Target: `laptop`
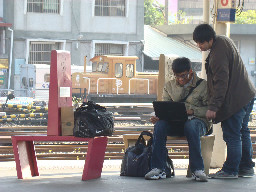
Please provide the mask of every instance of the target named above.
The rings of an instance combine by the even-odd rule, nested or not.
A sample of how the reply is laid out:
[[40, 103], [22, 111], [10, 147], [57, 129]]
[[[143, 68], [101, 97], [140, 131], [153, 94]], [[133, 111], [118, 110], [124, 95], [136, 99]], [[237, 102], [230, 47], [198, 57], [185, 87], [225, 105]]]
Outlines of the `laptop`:
[[181, 122], [185, 123], [188, 119], [188, 118], [185, 105], [183, 102], [164, 101], [153, 101], [153, 105], [155, 113], [156, 116], [161, 120], [165, 120], [169, 122]]

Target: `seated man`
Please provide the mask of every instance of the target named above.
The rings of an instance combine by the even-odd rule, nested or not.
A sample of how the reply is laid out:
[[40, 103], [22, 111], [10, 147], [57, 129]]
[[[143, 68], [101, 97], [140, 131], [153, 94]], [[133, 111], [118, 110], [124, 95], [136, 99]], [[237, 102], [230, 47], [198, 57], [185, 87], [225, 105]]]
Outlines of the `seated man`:
[[[203, 160], [201, 154], [201, 150], [200, 137], [207, 134], [210, 129], [211, 125], [206, 119], [205, 115], [207, 110], [207, 83], [204, 79], [197, 87], [196, 83], [201, 79], [191, 70], [191, 63], [189, 59], [184, 57], [182, 58], [178, 58], [173, 61], [172, 69], [176, 78], [169, 81], [165, 84], [163, 94], [163, 101], [169, 101], [167, 100], [178, 102], [187, 96], [191, 88], [196, 87], [187, 98], [185, 101], [185, 105], [187, 110], [188, 119], [185, 123], [184, 129], [184, 133], [187, 139], [189, 147], [189, 160], [190, 168], [192, 173], [192, 177], [196, 180], [201, 181], [207, 181], [207, 177], [204, 171], [204, 165]], [[181, 136], [175, 134], [175, 130], [172, 126], [168, 121], [160, 120], [155, 116], [154, 116], [149, 120], [156, 125], [154, 127], [154, 132], [152, 150], [152, 160], [151, 164], [152, 170], [145, 175], [145, 179], [153, 180], [162, 178], [166, 178], [165, 168], [167, 155], [166, 150], [166, 142], [167, 136]]]

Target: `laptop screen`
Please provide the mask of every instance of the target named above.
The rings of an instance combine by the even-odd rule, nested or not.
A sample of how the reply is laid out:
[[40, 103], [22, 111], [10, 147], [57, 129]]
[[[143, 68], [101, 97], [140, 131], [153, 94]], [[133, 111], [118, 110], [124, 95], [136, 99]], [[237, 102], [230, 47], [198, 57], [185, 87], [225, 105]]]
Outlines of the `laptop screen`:
[[188, 118], [185, 105], [183, 102], [162, 101], [153, 101], [153, 105], [155, 113], [156, 116], [161, 120], [165, 120], [170, 122], [174, 122], [179, 121], [184, 122], [188, 120]]

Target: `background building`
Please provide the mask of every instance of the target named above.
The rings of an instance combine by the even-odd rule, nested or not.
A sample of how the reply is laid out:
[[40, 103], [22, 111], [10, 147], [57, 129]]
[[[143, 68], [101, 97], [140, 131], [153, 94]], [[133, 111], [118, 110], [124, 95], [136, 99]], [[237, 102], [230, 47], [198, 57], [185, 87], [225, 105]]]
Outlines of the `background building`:
[[[256, 87], [256, 65], [255, 61], [256, 55], [256, 25], [252, 24], [231, 24], [230, 31], [230, 38], [233, 40], [237, 47], [243, 61], [247, 69], [249, 76]], [[194, 44], [192, 34], [194, 30], [197, 25], [195, 24], [185, 24], [181, 25], [168, 25], [156, 26], [156, 29], [167, 36], [168, 37], [174, 39], [178, 39], [187, 45]]]
[[[196, 24], [200, 23], [203, 19], [203, 0], [169, 0], [169, 9], [170, 19], [172, 19], [171, 15], [174, 14], [176, 14], [179, 10], [185, 13], [187, 19], [191, 20], [190, 23], [195, 24]], [[247, 0], [241, 1], [236, 0], [236, 6], [244, 11], [251, 10], [256, 10], [256, 0]], [[213, 10], [214, 10], [214, 5], [213, 7], [214, 2], [213, 0], [209, 0], [210, 2], [210, 9]], [[157, 0], [161, 3], [164, 4], [164, 1], [166, 0]], [[242, 7], [242, 5], [244, 1], [244, 5]], [[209, 16], [212, 17], [212, 14]]]
[[[126, 55], [138, 56], [137, 66], [137, 70], [141, 71], [143, 62], [142, 55], [144, 26], [144, 0], [110, 0], [106, 1], [96, 0], [50, 0], [46, 1], [34, 0], [0, 0], [3, 6], [0, 6], [0, 18], [3, 14], [3, 21], [12, 24], [13, 34], [13, 65], [11, 73], [13, 77], [11, 80], [20, 80], [22, 90], [23, 79], [20, 76], [20, 68], [21, 64], [50, 65], [50, 56], [51, 50], [56, 49], [68, 50], [71, 54], [71, 64], [77, 66], [91, 65], [90, 59], [98, 55], [104, 55], [108, 54], [115, 55]], [[11, 45], [11, 32], [5, 28], [7, 41], [5, 46], [7, 50]], [[10, 88], [14, 88], [18, 89], [18, 84], [11, 81]]]

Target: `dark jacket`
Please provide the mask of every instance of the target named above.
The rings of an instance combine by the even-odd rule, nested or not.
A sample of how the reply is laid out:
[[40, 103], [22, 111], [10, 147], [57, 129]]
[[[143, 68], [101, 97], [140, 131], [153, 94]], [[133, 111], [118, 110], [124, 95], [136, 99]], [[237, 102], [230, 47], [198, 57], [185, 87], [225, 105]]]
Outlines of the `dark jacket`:
[[208, 109], [216, 112], [216, 118], [213, 122], [217, 123], [225, 120], [237, 112], [254, 98], [255, 94], [255, 89], [252, 83], [249, 79], [248, 74], [241, 58], [232, 40], [224, 36], [217, 36], [212, 46], [208, 57], [206, 60], [206, 67], [207, 77], [208, 93], [209, 97], [208, 104], [209, 104]]

